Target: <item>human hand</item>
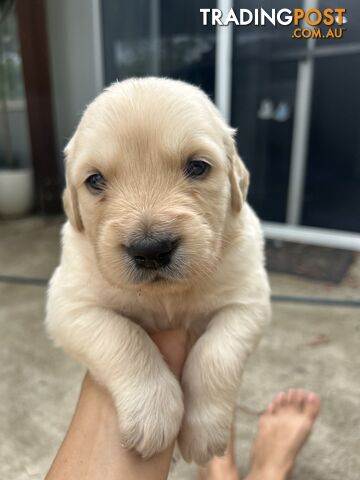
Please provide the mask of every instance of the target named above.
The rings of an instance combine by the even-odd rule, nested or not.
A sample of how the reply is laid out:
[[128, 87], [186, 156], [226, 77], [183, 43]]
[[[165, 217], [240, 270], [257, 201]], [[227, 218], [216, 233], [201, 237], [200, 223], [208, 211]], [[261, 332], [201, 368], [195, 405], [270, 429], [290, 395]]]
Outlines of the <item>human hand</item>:
[[189, 335], [184, 329], [177, 329], [175, 330], [171, 330], [161, 331], [150, 334], [150, 337], [159, 349], [169, 367], [178, 378], [180, 378], [182, 370], [189, 348]]

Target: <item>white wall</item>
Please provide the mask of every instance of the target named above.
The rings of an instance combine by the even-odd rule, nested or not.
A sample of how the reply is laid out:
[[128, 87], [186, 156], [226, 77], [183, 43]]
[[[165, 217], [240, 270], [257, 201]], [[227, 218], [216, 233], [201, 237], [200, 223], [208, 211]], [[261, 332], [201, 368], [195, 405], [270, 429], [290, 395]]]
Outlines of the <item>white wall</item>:
[[48, 35], [49, 39], [51, 73], [52, 77], [54, 114], [59, 156], [59, 161], [62, 165], [62, 151], [67, 141], [70, 137], [85, 107], [101, 90], [103, 86], [103, 76], [102, 53], [100, 26], [100, 0], [47, 0]]

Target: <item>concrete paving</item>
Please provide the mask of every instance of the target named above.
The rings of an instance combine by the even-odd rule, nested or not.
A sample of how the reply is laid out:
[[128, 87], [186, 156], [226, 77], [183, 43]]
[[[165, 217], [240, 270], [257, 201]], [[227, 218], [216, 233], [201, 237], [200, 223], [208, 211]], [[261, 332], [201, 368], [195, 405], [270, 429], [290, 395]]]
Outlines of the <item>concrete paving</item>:
[[[275, 394], [291, 387], [301, 387], [316, 391], [322, 398], [322, 411], [313, 434], [299, 457], [293, 476], [293, 480], [359, 480], [360, 473], [360, 309], [283, 303], [274, 305], [274, 321], [248, 365], [238, 400], [237, 425], [238, 470], [245, 476], [251, 445], [255, 432], [258, 416]], [[0, 480], [30, 480], [43, 478], [64, 435], [76, 402], [83, 370], [50, 344], [43, 329], [45, 286], [19, 285], [5, 282], [0, 285]], [[60, 219], [29, 218], [24, 220], [0, 223], [0, 275], [47, 278], [58, 261]], [[272, 289], [277, 294], [323, 296], [330, 298], [358, 299], [360, 295], [360, 264], [357, 260], [340, 286], [335, 287], [326, 283], [312, 282], [286, 275], [271, 275]], [[181, 462], [171, 476], [172, 480], [194, 479], [195, 469]]]

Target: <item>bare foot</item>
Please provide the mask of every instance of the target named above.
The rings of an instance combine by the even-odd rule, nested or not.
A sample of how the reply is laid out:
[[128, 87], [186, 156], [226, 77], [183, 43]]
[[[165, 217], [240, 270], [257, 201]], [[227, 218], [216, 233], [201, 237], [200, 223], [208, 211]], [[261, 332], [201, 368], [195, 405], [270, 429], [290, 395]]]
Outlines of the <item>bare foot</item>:
[[253, 449], [250, 473], [245, 480], [286, 480], [291, 472], [298, 454], [310, 433], [320, 408], [320, 399], [313, 393], [308, 393], [300, 389], [278, 394], [269, 405], [265, 414], [260, 418], [257, 435]]

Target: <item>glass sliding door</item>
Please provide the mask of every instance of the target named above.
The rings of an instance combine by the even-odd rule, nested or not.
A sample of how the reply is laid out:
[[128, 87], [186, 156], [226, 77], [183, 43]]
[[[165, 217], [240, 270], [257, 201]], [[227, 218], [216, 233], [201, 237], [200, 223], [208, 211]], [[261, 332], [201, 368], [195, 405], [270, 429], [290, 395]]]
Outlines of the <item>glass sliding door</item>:
[[[324, 228], [356, 232], [360, 232], [360, 145], [359, 140], [360, 126], [360, 97], [357, 92], [360, 81], [360, 4], [354, 0], [346, 3], [347, 13], [346, 31], [343, 40], [317, 40], [310, 49], [308, 41], [291, 39], [292, 27], [234, 27], [232, 70], [232, 125], [238, 128], [238, 148], [251, 171], [252, 177], [249, 199], [263, 220]], [[258, 2], [254, 0], [234, 0], [234, 8], [292, 8], [302, 6], [278, 1]], [[310, 112], [296, 116], [298, 109], [308, 102]], [[333, 1], [330, 8], [345, 8], [341, 1]], [[330, 7], [327, 1], [319, 1], [317, 7], [322, 9]], [[294, 203], [293, 189], [298, 191]]]
[[105, 79], [106, 84], [132, 76], [157, 75], [156, 65], [158, 33], [154, 29], [156, 23], [152, 17], [154, 16], [158, 1], [150, 0], [133, 0], [129, 2], [125, 0], [102, 0], [102, 11]]
[[[302, 224], [311, 226], [356, 232], [360, 232], [360, 99], [359, 91], [360, 79], [360, 6], [358, 0], [349, 0], [346, 4], [348, 22], [343, 40], [331, 40], [324, 43], [317, 42], [314, 53], [314, 78], [310, 136], [307, 163], [304, 200], [302, 216]], [[341, 1], [333, 1], [332, 7], [344, 7]], [[326, 8], [326, 1], [320, 0], [320, 8]]]
[[106, 83], [134, 76], [146, 76], [151, 75], [166, 76], [187, 81], [202, 87], [210, 96], [214, 96], [215, 60], [215, 27], [202, 25], [199, 9], [216, 7], [216, 0], [197, 0], [189, 2], [180, 2], [176, 0], [135, 0], [130, 3], [124, 0], [102, 0], [102, 10], [104, 41], [105, 75]]
[[[15, 9], [11, 8], [3, 20], [0, 26], [0, 168], [10, 169], [27, 168], [31, 167], [31, 155], [30, 150], [26, 100], [24, 91], [22, 58], [21, 56], [16, 19]], [[0, 8], [0, 17], [4, 13]]]
[[302, 222], [305, 225], [327, 228], [360, 232], [360, 97], [357, 92], [360, 84], [360, 55], [348, 55], [343, 57], [318, 58], [315, 62], [315, 71], [311, 123], [311, 129], [307, 167]]
[[197, 0], [189, 2], [180, 2], [176, 0], [162, 0], [161, 5], [161, 57], [161, 75], [181, 79], [202, 87], [210, 96], [214, 97], [215, 59], [215, 27], [201, 25], [199, 8], [211, 8], [216, 6], [216, 1]]
[[[295, 99], [298, 62], [290, 55], [305, 46], [303, 41], [294, 41], [291, 37], [291, 27], [275, 28], [271, 25], [261, 26], [234, 26], [232, 73], [232, 107], [231, 124], [238, 129], [237, 140], [239, 151], [250, 170], [252, 179], [249, 195], [249, 200], [264, 221], [285, 222], [286, 214]], [[260, 6], [258, 0], [234, 0], [234, 9], [247, 8], [251, 10]], [[290, 8], [289, 2], [273, 1], [262, 1], [261, 6], [270, 12], [272, 8]]]
[[238, 62], [238, 66], [233, 71], [233, 96], [232, 125], [238, 129], [237, 142], [239, 151], [250, 171], [252, 178], [249, 196], [250, 202], [264, 220], [279, 222], [285, 222], [292, 136], [294, 103], [297, 67], [296, 62], [272, 62], [247, 60]]

